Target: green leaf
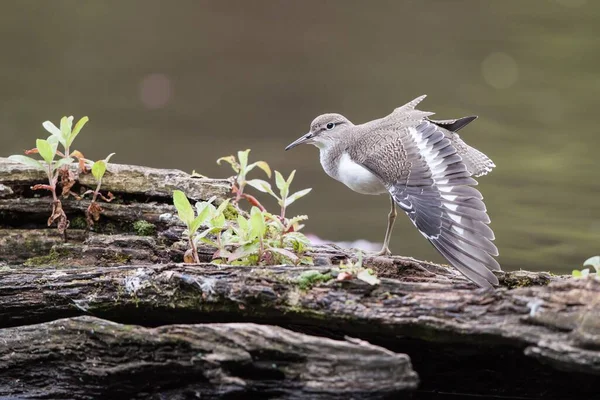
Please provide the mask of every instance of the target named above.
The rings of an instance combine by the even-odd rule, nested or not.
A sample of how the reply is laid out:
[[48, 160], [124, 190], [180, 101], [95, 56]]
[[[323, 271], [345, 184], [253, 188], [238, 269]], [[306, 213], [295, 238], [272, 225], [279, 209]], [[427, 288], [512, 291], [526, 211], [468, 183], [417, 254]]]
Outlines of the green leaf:
[[313, 188], [309, 188], [302, 190], [295, 193], [290, 196], [286, 199], [285, 204], [286, 207], [290, 205], [298, 199], [308, 194], [312, 189]]
[[73, 158], [69, 157], [65, 157], [67, 158], [62, 158], [55, 162], [52, 169], [55, 170], [60, 168], [65, 165], [67, 165], [73, 162]]
[[[206, 222], [209, 217], [211, 217], [214, 206], [211, 208], [212, 205], [208, 203], [196, 203], [197, 215], [190, 225], [190, 230], [194, 235], [199, 228], [199, 227]], [[210, 229], [206, 230], [206, 235], [210, 230]]]
[[222, 215], [224, 212], [229, 203], [229, 201], [231, 200], [227, 199], [220, 204], [216, 210], [216, 215]]
[[208, 239], [205, 239], [206, 236], [211, 233], [211, 229], [206, 229], [200, 233], [196, 235], [195, 234], [194, 240], [197, 242], [204, 242], [209, 244], [213, 244], [213, 242], [212, 241], [208, 241]]
[[234, 231], [234, 227], [230, 226], [221, 233], [221, 242], [222, 246], [226, 246], [234, 244], [240, 244], [240, 238]]
[[594, 268], [597, 274], [600, 273], [600, 256], [593, 256], [595, 257], [591, 257], [584, 262], [583, 265], [584, 266], [590, 266]]
[[270, 184], [270, 183], [260, 179], [254, 179], [246, 181], [246, 184], [251, 186], [256, 189], [264, 193], [267, 193], [279, 200], [279, 197], [274, 193]]
[[96, 180], [96, 181], [100, 182], [103, 177], [106, 171], [107, 165], [105, 161], [103, 160], [99, 160], [94, 163], [92, 167], [92, 174]]
[[[71, 145], [84, 126], [89, 120], [90, 119], [86, 116], [85, 116], [79, 120], [76, 124], [74, 128], [68, 137], [66, 143], [67, 141], [67, 146], [71, 146]], [[71, 118], [71, 124], [72, 122], [72, 116]]]
[[296, 171], [297, 170], [293, 170], [290, 174], [286, 182], [288, 187], [290, 186], [294, 178]]
[[58, 142], [63, 143], [62, 138], [55, 136], [52, 135], [47, 138], [48, 143], [50, 143], [50, 145], [57, 148], [58, 146]]
[[301, 252], [311, 245], [310, 240], [303, 234], [299, 232], [291, 232], [284, 235], [284, 243], [288, 246], [293, 247], [296, 252]]
[[36, 146], [39, 152], [39, 153], [42, 157], [48, 164], [52, 163], [53, 160], [55, 155], [55, 147], [53, 150], [53, 146], [46, 140], [41, 139], [37, 139], [36, 142]]
[[219, 229], [219, 230], [225, 226], [226, 220], [225, 216], [222, 214], [217, 214], [210, 222], [210, 226], [214, 229]]
[[241, 258], [249, 256], [257, 253], [260, 247], [260, 242], [251, 242], [253, 243], [246, 244], [239, 247], [229, 256], [228, 261], [231, 262]]
[[251, 210], [249, 224], [250, 222], [250, 239], [259, 238], [263, 238], [266, 232], [266, 225], [264, 219], [263, 213], [257, 207], [253, 206]]
[[173, 197], [174, 205], [177, 209], [180, 220], [190, 227], [194, 220], [194, 211], [187, 197], [183, 192], [179, 190], [175, 190], [173, 193]]
[[60, 125], [61, 135], [65, 142], [68, 141], [69, 137], [70, 137], [71, 133], [73, 118], [72, 116], [68, 117], [65, 117], [61, 118]]
[[216, 209], [214, 205], [212, 204], [210, 200], [208, 201], [198, 202], [195, 204], [196, 210], [197, 215], [202, 215], [200, 214], [206, 213], [207, 217], [207, 219], [212, 218], [216, 215]]
[[248, 157], [250, 150], [251, 149], [248, 149], [244, 151], [238, 151], [238, 159], [240, 167], [240, 169], [244, 174], [246, 171], [246, 169], [248, 165]]
[[291, 260], [294, 264], [300, 261], [299, 257], [295, 254], [289, 250], [281, 248], [271, 247], [270, 246], [269, 251], [277, 253]]
[[282, 175], [279, 171], [276, 170], [275, 173], [275, 179], [277, 188], [281, 191], [286, 186], [286, 182]]
[[61, 131], [55, 124], [48, 120], [48, 121], [43, 122], [42, 126], [52, 135], [57, 137], [62, 138], [62, 133]]
[[356, 275], [357, 279], [359, 279], [371, 285], [379, 284], [380, 280], [368, 270], [367, 269], [363, 269]]
[[[291, 181], [292, 181], [296, 171], [294, 170], [293, 170], [289, 177], [287, 181], [285, 180], [281, 174], [277, 171], [275, 171], [276, 177], [276, 184], [280, 191], [281, 199], [286, 199], [289, 193], [289, 189]], [[283, 204], [279, 204], [282, 205], [283, 207]]]
[[278, 217], [272, 217], [274, 218], [269, 218], [269, 225], [273, 226], [278, 230], [276, 231], [283, 232], [285, 229], [285, 227]]
[[222, 157], [217, 160], [217, 164], [220, 165], [221, 161], [224, 161], [230, 164], [233, 170], [237, 173], [239, 173], [239, 166], [234, 156], [233, 155], [229, 155], [231, 156]]
[[266, 162], [262, 161], [258, 161], [252, 164], [252, 165], [257, 167], [264, 171], [269, 178], [271, 178], [271, 170], [269, 166]]
[[189, 232], [190, 230], [191, 235], [194, 235], [201, 225], [205, 222], [206, 218], [206, 216], [198, 215], [192, 222], [189, 227]]
[[27, 156], [23, 155], [12, 155], [8, 157], [11, 160], [24, 164], [42, 171], [46, 171], [46, 167], [41, 163], [37, 160]]
[[302, 221], [308, 220], [308, 216], [306, 215], [299, 215], [292, 218], [287, 221], [288, 226], [291, 226], [298, 223]]
[[245, 218], [240, 214], [239, 213], [237, 218], [238, 226], [246, 235], [248, 233], [249, 223], [247, 219]]
[[573, 270], [572, 273], [572, 277], [576, 278], [580, 278], [582, 276], [581, 271], [577, 270]]

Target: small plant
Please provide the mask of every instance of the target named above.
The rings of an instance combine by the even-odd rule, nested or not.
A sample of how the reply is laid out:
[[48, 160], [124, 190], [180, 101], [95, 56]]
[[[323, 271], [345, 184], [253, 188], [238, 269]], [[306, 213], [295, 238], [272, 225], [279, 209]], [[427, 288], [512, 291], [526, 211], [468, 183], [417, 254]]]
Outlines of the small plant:
[[207, 209], [198, 215], [195, 215], [194, 209], [191, 205], [185, 194], [179, 190], [175, 190], [173, 193], [173, 202], [178, 214], [179, 219], [185, 224], [187, 228], [184, 232], [191, 250], [194, 263], [200, 263], [196, 245], [195, 235], [202, 224], [208, 217], [209, 210]]
[[363, 254], [359, 251], [358, 258], [356, 264], [351, 262], [347, 264], [340, 262], [340, 268], [341, 272], [337, 275], [337, 280], [340, 281], [350, 280], [355, 278], [363, 281], [371, 285], [375, 285], [380, 283], [380, 280], [376, 276], [373, 270], [369, 268], [364, 268], [362, 264], [363, 260]]
[[[195, 243], [202, 242], [209, 244], [217, 248], [216, 252], [213, 255], [213, 259], [220, 258], [228, 258], [229, 252], [226, 247], [230, 244], [228, 239], [223, 237], [226, 231], [227, 226], [227, 220], [225, 216], [225, 211], [229, 203], [229, 200], [225, 200], [217, 207], [213, 204], [214, 198], [212, 198], [205, 202], [200, 202], [196, 203], [196, 208], [198, 216], [203, 216], [201, 224], [203, 224], [208, 228], [197, 234], [194, 238]], [[211, 240], [212, 236], [216, 239]]]
[[[62, 196], [67, 198], [70, 194], [80, 198], [70, 190], [75, 182], [74, 173], [68, 168], [74, 157], [79, 159], [80, 168], [85, 172], [85, 159], [79, 151], [70, 152], [70, 147], [75, 139], [89, 119], [85, 117], [81, 118], [73, 129], [73, 117], [62, 117], [59, 130], [51, 121], [46, 121], [41, 125], [52, 135], [45, 139], [37, 139], [35, 148], [25, 151], [25, 155], [12, 155], [8, 158], [47, 173], [48, 184], [38, 184], [33, 186], [31, 190], [49, 190], [52, 195], [52, 213], [48, 220], [48, 227], [57, 222], [57, 228], [63, 235], [69, 225], [69, 221], [63, 209], [62, 204], [57, 193], [57, 186], [59, 179], [62, 187]], [[39, 154], [43, 160], [38, 160], [27, 156], [31, 154]], [[59, 143], [64, 147], [62, 152], [57, 149]], [[55, 160], [56, 155], [60, 156], [59, 160]]]
[[[275, 264], [282, 261], [289, 261], [296, 265], [302, 262], [302, 252], [295, 253], [294, 251], [286, 249], [285, 245], [289, 243], [285, 241], [285, 235], [278, 227], [279, 221], [276, 217], [256, 207], [252, 207], [249, 219], [246, 220], [243, 216], [239, 215], [237, 227], [232, 228], [232, 232], [236, 235], [231, 235], [230, 243], [238, 246], [234, 252], [230, 253], [227, 261], [231, 262], [248, 257], [255, 256], [254, 262], [259, 263]], [[295, 238], [289, 237], [289, 241], [299, 240], [298, 236]]]
[[[73, 126], [73, 116], [68, 117], [62, 117], [60, 123], [60, 129], [54, 125], [51, 121], [45, 121], [42, 125], [51, 135], [47, 140], [52, 143], [58, 142], [62, 145], [63, 151], [56, 151], [57, 155], [64, 158], [71, 157], [77, 158], [81, 172], [87, 172], [86, 161], [82, 153], [77, 150], [71, 151], [71, 147], [75, 139], [89, 120], [87, 116], [82, 118]], [[78, 195], [70, 190], [76, 182], [76, 177], [72, 170], [65, 166], [59, 169], [60, 182], [62, 189], [62, 197], [67, 198], [70, 194], [77, 199], [79, 199]], [[33, 149], [28, 152], [35, 152], [36, 149]]]
[[589, 266], [593, 268], [595, 272], [590, 272], [590, 268], [586, 268], [582, 270], [576, 270], [576, 269], [572, 271], [572, 276], [575, 278], [584, 278], [590, 276], [595, 276], [597, 279], [600, 278], [600, 256], [595, 256], [586, 260], [583, 264], [584, 267]]
[[[233, 221], [226, 219], [224, 213], [228, 207], [226, 202], [216, 207], [209, 201], [196, 203], [196, 215], [202, 216], [200, 224], [207, 225], [203, 232], [187, 231], [189, 241], [195, 246], [200, 242], [216, 247], [213, 259], [216, 263], [225, 262], [237, 265], [275, 264], [289, 262], [295, 265], [313, 263], [305, 254], [311, 242], [299, 231], [304, 226], [300, 223], [308, 218], [304, 215], [286, 218], [286, 210], [293, 202], [309, 193], [312, 189], [306, 189], [290, 194], [290, 187], [295, 174], [294, 170], [286, 180], [279, 171], [275, 171], [275, 181], [279, 194], [274, 192], [269, 182], [259, 179], [247, 180], [247, 174], [256, 167], [260, 168], [271, 178], [271, 170], [266, 162], [260, 161], [249, 164], [248, 157], [250, 150], [237, 151], [237, 160], [234, 155], [217, 159], [218, 165], [222, 161], [229, 163], [237, 174], [233, 179], [232, 192], [236, 195], [232, 202], [235, 207], [243, 197], [252, 205], [249, 215], [239, 210]], [[276, 215], [269, 213], [254, 196], [244, 193], [247, 185], [274, 197], [280, 206], [280, 212]], [[193, 213], [186, 218], [192, 222]]]
[[48, 180], [48, 184], [38, 184], [33, 186], [31, 190], [47, 190], [51, 192], [52, 196], [52, 212], [47, 223], [49, 227], [56, 221], [59, 232], [64, 233], [69, 224], [67, 217], [63, 210], [61, 201], [59, 199], [56, 191], [59, 174], [58, 172], [59, 168], [72, 162], [72, 158], [68, 157], [64, 157], [57, 161], [54, 160], [56, 154], [57, 142], [52, 142], [48, 140], [36, 139], [36, 152], [42, 157], [43, 161], [39, 161], [33, 158], [23, 155], [11, 155], [9, 159], [28, 165], [45, 172]]
[[89, 227], [94, 226], [94, 221], [98, 221], [103, 210], [101, 206], [97, 202], [97, 198], [99, 197], [106, 202], [110, 202], [114, 199], [114, 195], [110, 191], [105, 197], [100, 191], [103, 176], [106, 172], [108, 163], [110, 159], [115, 153], [112, 153], [103, 160], [95, 161], [92, 167], [92, 174], [97, 182], [96, 190], [89, 190], [84, 193], [82, 197], [88, 194], [92, 194], [92, 200], [86, 211], [86, 219]]
[[258, 207], [262, 210], [264, 210], [264, 208], [253, 196], [245, 194], [244, 190], [247, 183], [246, 177], [248, 173], [257, 167], [264, 171], [269, 178], [271, 177], [271, 170], [268, 164], [263, 161], [259, 161], [249, 164], [248, 163], [248, 158], [250, 149], [237, 152], [237, 159], [232, 155], [219, 158], [216, 163], [220, 165], [221, 161], [229, 163], [236, 174], [235, 180], [232, 186], [232, 191], [235, 195], [234, 204], [237, 204], [243, 197], [251, 204]]

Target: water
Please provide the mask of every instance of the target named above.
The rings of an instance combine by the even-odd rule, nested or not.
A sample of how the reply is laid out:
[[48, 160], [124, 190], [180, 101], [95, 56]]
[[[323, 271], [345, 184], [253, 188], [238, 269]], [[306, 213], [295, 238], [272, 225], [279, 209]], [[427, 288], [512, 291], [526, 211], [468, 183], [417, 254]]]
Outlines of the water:
[[[217, 157], [251, 147], [251, 160], [263, 159], [286, 174], [297, 168], [296, 188], [313, 187], [312, 193], [289, 208], [290, 213], [309, 214], [306, 231], [330, 240], [382, 240], [388, 211], [388, 198], [358, 195], [326, 176], [320, 167], [316, 148], [302, 147], [284, 153], [283, 147], [306, 131], [313, 117], [324, 112], [341, 112], [356, 123], [380, 117], [422, 93], [430, 95], [422, 107], [446, 118], [475, 114], [481, 117], [461, 133], [467, 141], [490, 156], [499, 167], [481, 180], [479, 188], [485, 196], [504, 268], [568, 272], [590, 256], [600, 253], [600, 220], [597, 111], [600, 82], [599, 2], [581, 0], [478, 2], [467, 1], [389, 2], [306, 1], [302, 2], [192, 1], [92, 1], [60, 1], [50, 2], [24, 1], [2, 3], [0, 17], [0, 42], [2, 49], [0, 104], [0, 153], [5, 156], [32, 147], [45, 119], [58, 120], [63, 114], [88, 115], [91, 120], [75, 146], [94, 160], [116, 151], [115, 162], [192, 170], [214, 177], [228, 176], [229, 170], [214, 163]], [[406, 218], [399, 218], [391, 246], [394, 252], [437, 261], [442, 261]]]

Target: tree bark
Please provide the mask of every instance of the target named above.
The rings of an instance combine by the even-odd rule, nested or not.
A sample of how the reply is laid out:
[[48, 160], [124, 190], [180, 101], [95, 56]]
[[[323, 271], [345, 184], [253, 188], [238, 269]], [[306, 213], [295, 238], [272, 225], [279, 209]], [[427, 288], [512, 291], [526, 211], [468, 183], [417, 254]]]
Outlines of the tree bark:
[[[173, 325], [151, 328], [120, 324], [92, 317], [78, 317], [39, 324], [0, 330], [0, 383], [0, 395], [25, 398], [79, 399], [102, 398], [171, 398], [272, 398], [303, 399], [308, 398], [339, 399], [355, 396], [362, 398], [379, 398], [416, 387], [418, 381], [408, 358], [358, 340], [339, 341], [305, 335], [277, 327], [252, 324], [211, 324]], [[370, 368], [363, 368], [366, 360]]]

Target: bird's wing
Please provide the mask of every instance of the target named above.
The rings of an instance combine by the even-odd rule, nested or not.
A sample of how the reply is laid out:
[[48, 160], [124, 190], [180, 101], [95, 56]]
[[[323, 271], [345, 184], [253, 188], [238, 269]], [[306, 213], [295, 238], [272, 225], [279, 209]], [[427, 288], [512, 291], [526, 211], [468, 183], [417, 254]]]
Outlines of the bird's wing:
[[449, 262], [470, 279], [484, 288], [499, 282], [491, 270], [500, 270], [499, 264], [492, 256], [498, 255], [497, 247], [492, 243], [495, 235], [487, 225], [490, 221], [480, 193], [471, 186], [477, 184], [451, 141], [438, 126], [416, 114], [414, 118], [403, 118], [401, 122], [396, 122], [392, 119], [381, 121], [377, 129], [368, 132], [350, 154], [351, 158], [362, 165], [380, 178], [400, 208], [404, 211], [419, 230]]

